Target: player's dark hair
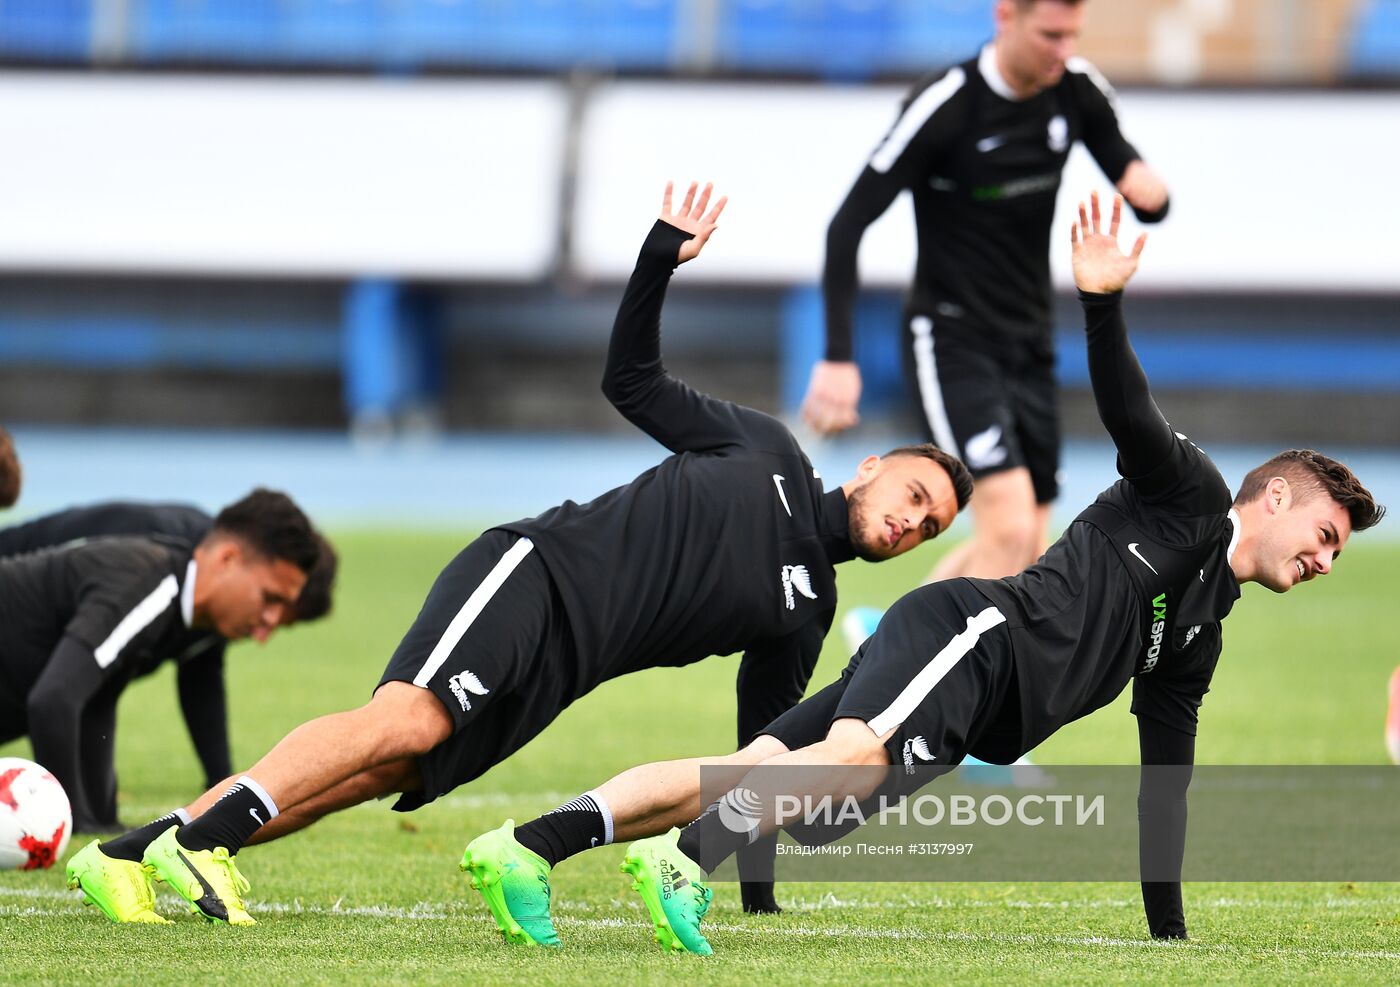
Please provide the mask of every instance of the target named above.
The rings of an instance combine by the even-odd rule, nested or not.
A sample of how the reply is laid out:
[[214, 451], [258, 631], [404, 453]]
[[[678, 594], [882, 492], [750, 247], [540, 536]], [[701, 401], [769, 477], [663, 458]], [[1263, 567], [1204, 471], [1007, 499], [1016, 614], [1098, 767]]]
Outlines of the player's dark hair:
[[[1032, 7], [1037, 3], [1043, 0], [1014, 0], [1015, 5], [1019, 10], [1023, 11]], [[1085, 0], [1052, 0], [1052, 2], [1058, 2], [1068, 6], [1078, 6]]]
[[306, 581], [295, 603], [295, 617], [298, 622], [313, 621], [323, 618], [331, 611], [333, 589], [338, 567], [338, 557], [331, 543], [317, 531], [316, 536], [319, 547], [317, 562], [307, 573]]
[[883, 458], [901, 456], [920, 457], [932, 460], [945, 470], [954, 488], [958, 511], [962, 510], [967, 504], [972, 494], [973, 486], [973, 479], [967, 468], [959, 459], [930, 443], [897, 447], [884, 454]]
[[22, 472], [13, 441], [6, 429], [0, 426], [0, 508], [7, 508], [13, 505], [18, 499], [22, 483]]
[[1384, 517], [1385, 509], [1361, 483], [1347, 466], [1313, 450], [1288, 450], [1278, 454], [1249, 472], [1242, 482], [1234, 501], [1237, 507], [1251, 502], [1263, 494], [1270, 480], [1276, 477], [1283, 477], [1295, 492], [1295, 498], [1306, 500], [1319, 494], [1326, 494], [1348, 512], [1353, 531], [1362, 531], [1372, 527]]
[[320, 537], [302, 511], [286, 494], [258, 487], [244, 498], [224, 508], [216, 517], [206, 542], [221, 535], [237, 537], [257, 553], [270, 559], [286, 560], [308, 575], [313, 571], [321, 555]]

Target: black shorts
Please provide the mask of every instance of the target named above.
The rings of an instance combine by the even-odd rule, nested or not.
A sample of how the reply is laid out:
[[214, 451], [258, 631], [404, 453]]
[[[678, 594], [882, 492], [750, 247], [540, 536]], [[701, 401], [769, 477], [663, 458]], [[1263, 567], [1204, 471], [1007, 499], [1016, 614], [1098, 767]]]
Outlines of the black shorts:
[[906, 312], [911, 358], [906, 364], [928, 438], [942, 449], [961, 458], [975, 478], [1018, 467], [1028, 469], [1038, 504], [1050, 503], [1057, 497], [1061, 439], [1053, 339], [1048, 336], [1016, 339], [977, 330], [953, 321], [939, 321], [925, 312]]
[[764, 731], [794, 750], [823, 740], [835, 719], [861, 719], [878, 735], [894, 730], [885, 744], [893, 764], [907, 767], [957, 765], [969, 752], [993, 754], [996, 760], [1012, 761], [1019, 753], [1019, 705], [1015, 685], [1014, 657], [1004, 615], [964, 580], [951, 580], [923, 586], [905, 595], [888, 610], [876, 630], [851, 659], [839, 680], [776, 719]]
[[531, 541], [509, 532], [493, 529], [470, 544], [444, 568], [431, 589], [420, 612], [390, 660], [380, 682], [407, 682], [431, 690], [453, 717], [454, 734], [418, 760], [424, 789], [404, 794], [394, 807], [402, 812], [414, 809], [477, 777], [534, 738], [569, 705], [577, 661], [572, 633], [559, 594]]

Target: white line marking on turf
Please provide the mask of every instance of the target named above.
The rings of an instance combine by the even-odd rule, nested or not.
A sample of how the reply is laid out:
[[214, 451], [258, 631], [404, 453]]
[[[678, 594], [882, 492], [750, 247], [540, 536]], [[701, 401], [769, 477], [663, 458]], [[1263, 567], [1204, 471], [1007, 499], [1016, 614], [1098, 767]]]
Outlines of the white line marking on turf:
[[[706, 924], [706, 930], [749, 936], [769, 936], [937, 942], [985, 943], [1177, 950], [1281, 958], [1375, 959], [1400, 962], [1400, 951], [1287, 948], [1264, 949], [1220, 943], [1175, 942], [1095, 936], [1018, 933], [979, 933], [908, 929], [881, 929], [846, 925], [824, 928], [778, 922], [771, 924]], [[467, 902], [438, 903], [421, 901], [407, 906], [373, 905], [362, 906], [314, 905], [297, 902], [252, 902], [250, 910], [262, 914], [307, 915], [413, 921], [479, 921], [482, 911]], [[71, 908], [0, 905], [0, 917], [72, 917], [81, 907], [77, 892], [0, 887], [0, 896], [70, 902]], [[641, 928], [646, 924], [637, 903], [616, 901], [607, 906], [584, 903], [555, 905], [560, 914], [620, 909], [631, 913], [629, 917], [565, 918], [560, 925], [594, 928]], [[159, 903], [178, 910], [184, 903], [162, 892]], [[884, 903], [844, 903], [827, 907], [885, 907]], [[1389, 908], [1397, 899], [1372, 899], [1366, 903]], [[1077, 907], [1087, 903], [1057, 902], [1052, 907]], [[1329, 899], [1329, 903], [1351, 903], [1352, 899]], [[1240, 902], [1247, 906], [1273, 904], [1260, 902]], [[984, 903], [988, 905], [1005, 905], [1004, 901]]]

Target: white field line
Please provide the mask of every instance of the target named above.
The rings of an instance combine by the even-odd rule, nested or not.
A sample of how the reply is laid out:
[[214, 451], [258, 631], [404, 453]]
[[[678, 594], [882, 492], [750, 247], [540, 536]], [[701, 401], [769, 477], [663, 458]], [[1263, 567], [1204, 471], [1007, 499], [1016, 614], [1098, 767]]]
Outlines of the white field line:
[[[433, 809], [440, 807], [469, 810], [512, 808], [522, 804], [537, 808], [541, 813], [558, 806], [577, 796], [579, 792], [541, 791], [516, 793], [470, 792], [458, 791], [441, 797], [430, 804]], [[136, 819], [157, 818], [170, 812], [179, 806], [138, 801], [122, 804], [122, 818], [130, 816]], [[398, 796], [390, 794], [382, 799], [364, 803], [351, 809], [375, 809], [379, 811], [389, 811], [388, 807]], [[402, 814], [404, 818], [412, 818], [412, 814]], [[380, 807], [379, 802], [388, 803]]]
[[[870, 911], [917, 908], [1044, 910], [1091, 910], [1141, 907], [1140, 899], [1055, 900], [985, 899], [962, 900], [934, 896], [868, 900], [855, 897], [845, 898], [828, 893], [815, 900], [797, 899], [783, 906], [785, 912], [802, 914], [843, 910]], [[287, 903], [251, 902], [250, 910], [274, 913], [292, 913], [381, 916], [409, 919], [443, 919], [458, 915], [475, 915], [478, 911], [473, 900], [442, 903], [419, 902], [407, 908], [399, 906], [345, 906], [338, 903], [330, 906], [306, 905], [299, 902]], [[1213, 907], [1270, 910], [1275, 909], [1297, 910], [1299, 904], [1294, 901], [1219, 897], [1191, 903], [1197, 907]], [[48, 888], [0, 887], [0, 898], [21, 898], [79, 903], [78, 892]], [[1329, 896], [1316, 903], [1326, 909], [1343, 909], [1367, 907], [1400, 908], [1400, 897], [1341, 897]], [[614, 899], [608, 906], [585, 902], [555, 901], [552, 906], [554, 913], [588, 913], [633, 904]], [[180, 899], [161, 888], [157, 895], [163, 903], [178, 904]]]
[[[777, 921], [770, 924], [707, 924], [707, 930], [750, 936], [771, 936], [826, 939], [896, 940], [900, 941], [1019, 944], [1045, 946], [1188, 950], [1203, 953], [1289, 958], [1400, 961], [1400, 951], [1278, 948], [1263, 950], [1220, 943], [1172, 943], [1099, 936], [1069, 936], [1049, 934], [979, 933], [909, 929], [882, 929], [843, 924], [837, 927], [822, 928]], [[312, 915], [406, 921], [476, 921], [482, 918], [480, 910], [465, 902], [450, 903], [418, 902], [408, 906], [372, 905], [367, 906], [317, 905], [294, 902], [252, 902], [249, 909], [260, 914]], [[641, 929], [646, 923], [636, 902], [614, 901], [608, 906], [581, 903], [559, 908], [564, 929], [570, 926], [613, 929]], [[0, 917], [49, 917], [70, 916], [81, 909], [76, 893], [49, 889], [0, 888], [0, 897], [68, 903], [69, 907], [52, 908], [41, 905], [0, 905]], [[631, 917], [577, 917], [585, 913], [619, 909], [631, 913]], [[847, 903], [825, 905], [827, 909], [887, 907], [887, 903]], [[168, 911], [183, 910], [183, 903], [169, 894], [160, 894], [160, 902]], [[1266, 907], [1269, 903], [1242, 900], [1231, 906]], [[1377, 899], [1368, 903], [1382, 906], [1397, 903], [1394, 899]], [[1052, 906], [1070, 908], [1081, 903], [1061, 902]], [[1329, 899], [1329, 904], [1351, 903], [1351, 899]], [[988, 906], [1008, 904], [1004, 902], [987, 902]]]

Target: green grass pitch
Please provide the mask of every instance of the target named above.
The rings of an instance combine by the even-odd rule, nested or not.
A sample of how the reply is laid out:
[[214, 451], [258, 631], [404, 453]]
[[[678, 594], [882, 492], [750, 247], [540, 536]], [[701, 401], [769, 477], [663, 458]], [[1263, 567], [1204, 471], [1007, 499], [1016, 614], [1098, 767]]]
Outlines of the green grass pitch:
[[[402, 816], [377, 803], [350, 810], [292, 838], [241, 855], [258, 927], [234, 931], [183, 915], [171, 927], [113, 927], [64, 889], [61, 871], [0, 874], [0, 983], [211, 983], [567, 983], [704, 978], [706, 982], [1233, 982], [1393, 982], [1400, 962], [1400, 884], [1192, 884], [1186, 890], [1190, 943], [1148, 942], [1136, 886], [1129, 884], [805, 884], [780, 887], [786, 914], [755, 919], [741, 916], [734, 886], [720, 884], [708, 929], [716, 957], [664, 956], [650, 941], [644, 912], [617, 871], [623, 848], [614, 846], [567, 862], [554, 875], [556, 919], [567, 948], [556, 952], [505, 947], [455, 867], [465, 841], [507, 817], [528, 818], [641, 760], [719, 752], [733, 744], [735, 656], [676, 670], [657, 670], [607, 685], [575, 705], [528, 748], [481, 780], [416, 813]], [[1197, 756], [1204, 763], [1374, 763], [1381, 762], [1386, 680], [1400, 658], [1400, 632], [1392, 619], [1400, 548], [1360, 536], [1331, 577], [1281, 598], [1250, 587], [1226, 627], [1226, 650], [1202, 716]], [[230, 654], [230, 699], [235, 761], [245, 766], [302, 720], [363, 702], [437, 571], [469, 535], [342, 532], [343, 576], [334, 619], [282, 634], [268, 646], [238, 645]], [[190, 800], [200, 778], [176, 705], [169, 668], [131, 688], [122, 701], [118, 758], [124, 820], [135, 823]], [[1054, 736], [1036, 755], [1046, 763], [1133, 763], [1137, 736], [1124, 700]], [[876, 567], [853, 563], [841, 572], [842, 605], [887, 603], [926, 573], [934, 552]], [[819, 688], [835, 676], [847, 657], [833, 635], [812, 685]], [[0, 747], [0, 754], [29, 755], [26, 742]]]

